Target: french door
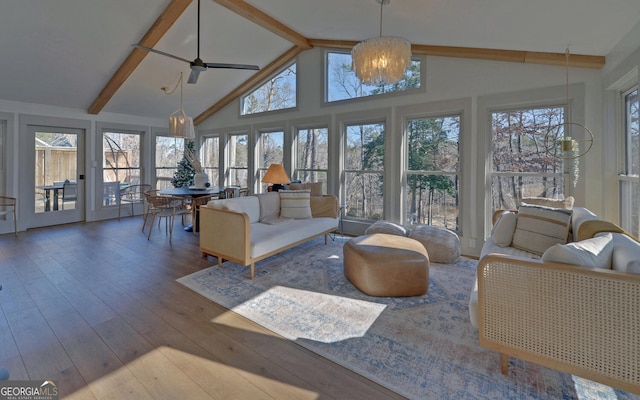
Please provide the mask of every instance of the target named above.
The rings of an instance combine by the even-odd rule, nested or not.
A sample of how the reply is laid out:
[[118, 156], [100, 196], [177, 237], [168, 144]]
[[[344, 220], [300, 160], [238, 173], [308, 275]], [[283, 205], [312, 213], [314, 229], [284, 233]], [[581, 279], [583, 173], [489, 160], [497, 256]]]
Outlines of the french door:
[[30, 228], [78, 222], [85, 220], [85, 208], [84, 195], [85, 191], [84, 160], [84, 152], [85, 133], [84, 129], [45, 126], [27, 125], [27, 131], [25, 147], [31, 150], [25, 153], [28, 167], [21, 174], [21, 204], [26, 218], [23, 219], [25, 228]]

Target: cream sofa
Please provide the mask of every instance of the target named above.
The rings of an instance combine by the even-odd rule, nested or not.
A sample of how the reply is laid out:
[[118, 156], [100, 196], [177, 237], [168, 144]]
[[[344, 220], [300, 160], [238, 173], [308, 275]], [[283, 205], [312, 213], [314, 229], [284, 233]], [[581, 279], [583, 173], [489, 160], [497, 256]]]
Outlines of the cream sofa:
[[499, 352], [501, 369], [504, 374], [508, 373], [509, 356], [516, 357], [632, 392], [640, 394], [640, 244], [615, 225], [602, 221], [586, 208], [573, 207], [571, 225], [574, 241], [566, 245], [553, 245], [540, 256], [509, 245], [498, 246], [494, 237], [488, 238], [484, 244], [478, 265], [476, 284], [470, 296], [469, 310], [471, 323], [479, 329], [479, 344]]
[[250, 267], [250, 278], [254, 279], [254, 264], [258, 261], [319, 236], [325, 235], [325, 245], [328, 234], [338, 229], [338, 200], [334, 195], [309, 196], [310, 218], [282, 218], [280, 194], [275, 191], [263, 194], [220, 200], [213, 200], [200, 208], [200, 248], [203, 254], [217, 257], [219, 266], [225, 259]]

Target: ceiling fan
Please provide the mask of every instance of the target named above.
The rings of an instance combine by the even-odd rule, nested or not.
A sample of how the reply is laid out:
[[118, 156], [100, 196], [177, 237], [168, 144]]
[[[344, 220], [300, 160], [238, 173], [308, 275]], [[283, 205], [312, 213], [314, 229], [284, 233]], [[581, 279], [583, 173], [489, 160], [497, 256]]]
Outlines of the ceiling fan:
[[188, 84], [195, 84], [201, 71], [203, 71], [209, 68], [234, 69], [259, 70], [257, 65], [236, 64], [220, 63], [204, 63], [200, 57], [200, 0], [198, 0], [197, 17], [197, 58], [192, 61], [161, 51], [138, 44], [133, 44], [132, 46], [182, 61], [186, 62], [190, 65], [191, 71], [188, 80]]

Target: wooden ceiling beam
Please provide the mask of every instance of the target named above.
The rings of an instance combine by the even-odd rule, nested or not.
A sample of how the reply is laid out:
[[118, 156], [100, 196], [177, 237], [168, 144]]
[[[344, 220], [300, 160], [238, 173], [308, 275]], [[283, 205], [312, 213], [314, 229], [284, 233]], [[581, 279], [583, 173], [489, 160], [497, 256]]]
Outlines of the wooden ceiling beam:
[[[88, 114], [98, 114], [110, 100], [117, 91], [142, 61], [149, 52], [138, 48], [133, 48], [129, 55], [121, 65], [88, 109]], [[138, 44], [148, 47], [153, 48], [186, 9], [191, 4], [192, 0], [172, 0], [169, 4], [139, 42]]]
[[[480, 59], [496, 61], [526, 63], [566, 66], [566, 57], [565, 53], [551, 53], [480, 48], [423, 45], [417, 44], [412, 44], [412, 53], [418, 55], [426, 55], [463, 58]], [[573, 67], [591, 68], [600, 69], [605, 65], [606, 60], [604, 56], [598, 56], [574, 54], [570, 54], [569, 59], [569, 65]], [[309, 43], [314, 47], [319, 47], [343, 49], [350, 49], [359, 42], [355, 41], [332, 40], [316, 39], [309, 39]]]
[[298, 46], [294, 46], [281, 55], [268, 65], [264, 67], [217, 102], [195, 118], [194, 119], [194, 124], [198, 125], [212, 115], [233, 101], [247, 91], [268, 77], [293, 59], [300, 53], [306, 49]]
[[307, 38], [265, 13], [242, 0], [212, 0], [239, 15], [260, 26], [281, 37], [304, 50], [312, 48]]

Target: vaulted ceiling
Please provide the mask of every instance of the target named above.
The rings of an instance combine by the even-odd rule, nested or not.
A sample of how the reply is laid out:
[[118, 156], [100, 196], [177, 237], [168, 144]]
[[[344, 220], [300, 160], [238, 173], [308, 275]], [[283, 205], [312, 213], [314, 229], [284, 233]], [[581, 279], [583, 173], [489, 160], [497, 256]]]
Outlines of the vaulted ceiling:
[[[0, 0], [0, 99], [83, 109], [90, 113], [111, 112], [153, 117], [165, 117], [177, 109], [179, 97], [162, 93], [160, 87], [174, 87], [181, 72], [187, 77], [190, 71], [187, 63], [134, 48], [131, 44], [138, 43], [190, 60], [197, 56], [197, 0], [19, 0]], [[640, 19], [640, 2], [636, 0], [484, 0], [393, 0], [383, 11], [383, 34], [404, 37], [412, 42], [414, 53], [421, 54], [503, 60], [509, 62], [564, 63], [564, 49], [569, 45], [574, 65], [599, 68], [604, 64], [604, 58]], [[378, 34], [380, 7], [376, 0], [201, 0], [201, 57], [205, 62], [258, 64], [262, 71], [210, 69], [201, 73], [196, 85], [184, 85], [184, 109], [200, 122], [279, 66], [311, 47], [350, 47], [356, 42]]]

